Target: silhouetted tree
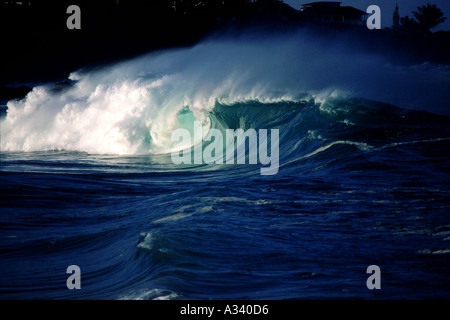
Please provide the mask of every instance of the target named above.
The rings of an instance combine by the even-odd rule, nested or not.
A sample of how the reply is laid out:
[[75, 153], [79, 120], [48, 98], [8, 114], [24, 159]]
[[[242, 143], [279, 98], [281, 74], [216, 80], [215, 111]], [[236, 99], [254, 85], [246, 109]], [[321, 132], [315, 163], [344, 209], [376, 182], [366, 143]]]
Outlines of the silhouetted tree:
[[399, 14], [399, 8], [397, 3], [393, 14], [393, 26], [396, 30], [399, 26], [400, 17]]
[[400, 18], [400, 23], [404, 30], [408, 31], [409, 32], [416, 32], [420, 31], [420, 27], [418, 23], [413, 19], [412, 19], [407, 16]]
[[444, 15], [441, 9], [437, 8], [436, 5], [431, 5], [429, 2], [426, 6], [418, 7], [416, 11], [412, 12], [419, 25], [425, 32], [430, 32], [430, 30], [447, 19]]

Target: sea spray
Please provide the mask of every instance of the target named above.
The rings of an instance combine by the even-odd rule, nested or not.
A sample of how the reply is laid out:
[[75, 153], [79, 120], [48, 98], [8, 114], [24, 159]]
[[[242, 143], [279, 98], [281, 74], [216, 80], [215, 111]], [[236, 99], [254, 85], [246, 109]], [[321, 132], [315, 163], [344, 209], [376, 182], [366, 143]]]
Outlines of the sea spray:
[[[449, 70], [431, 65], [416, 67], [395, 66], [373, 53], [351, 49], [342, 36], [332, 41], [316, 38], [302, 30], [292, 33], [266, 36], [244, 35], [238, 38], [226, 37], [204, 41], [193, 47], [154, 52], [130, 60], [89, 71], [76, 71], [69, 77], [74, 84], [66, 89], [57, 91], [51, 83], [37, 86], [22, 100], [8, 102], [7, 116], [2, 121], [1, 149], [9, 151], [67, 150], [103, 154], [131, 155], [136, 154], [169, 154], [176, 145], [171, 139], [172, 132], [178, 128], [191, 127], [193, 121], [208, 122], [217, 102], [226, 105], [255, 101], [266, 103], [280, 101], [297, 102], [312, 99], [326, 100], [329, 95], [362, 97], [411, 109], [421, 108], [428, 111], [448, 112], [442, 102], [449, 100], [448, 87], [450, 83]], [[182, 123], [179, 116], [187, 109], [191, 118]], [[254, 129], [271, 129], [270, 125]]]

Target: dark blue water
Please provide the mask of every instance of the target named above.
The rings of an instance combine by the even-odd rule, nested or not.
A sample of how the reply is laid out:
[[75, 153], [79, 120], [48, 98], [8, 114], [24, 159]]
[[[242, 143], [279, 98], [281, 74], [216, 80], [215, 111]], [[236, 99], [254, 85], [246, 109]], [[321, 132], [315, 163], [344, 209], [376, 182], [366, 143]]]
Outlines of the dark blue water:
[[[37, 87], [25, 100], [11, 103], [2, 121], [2, 151], [0, 155], [0, 299], [338, 299], [345, 298], [378, 299], [417, 299], [450, 298], [450, 170], [448, 164], [450, 153], [450, 120], [447, 116], [401, 108], [354, 95], [332, 94], [322, 97], [304, 95], [303, 87], [298, 90], [299, 97], [293, 98], [294, 85], [289, 87], [290, 99], [254, 85], [249, 95], [241, 96], [232, 85], [216, 96], [197, 86], [204, 80], [201, 74], [194, 76], [197, 92], [171, 73], [138, 74], [130, 71], [107, 81], [97, 74], [86, 74], [66, 91], [52, 91], [50, 86]], [[279, 129], [279, 169], [276, 175], [260, 175], [261, 164], [229, 165], [224, 164], [174, 165], [168, 152], [157, 152], [169, 143], [161, 137], [173, 122], [184, 124], [195, 119], [209, 119], [212, 127], [220, 129]], [[81, 290], [68, 290], [66, 285], [68, 265], [78, 265], [81, 271]], [[381, 290], [368, 290], [366, 268], [377, 264], [381, 270]], [[227, 86], [221, 77], [220, 88]]]

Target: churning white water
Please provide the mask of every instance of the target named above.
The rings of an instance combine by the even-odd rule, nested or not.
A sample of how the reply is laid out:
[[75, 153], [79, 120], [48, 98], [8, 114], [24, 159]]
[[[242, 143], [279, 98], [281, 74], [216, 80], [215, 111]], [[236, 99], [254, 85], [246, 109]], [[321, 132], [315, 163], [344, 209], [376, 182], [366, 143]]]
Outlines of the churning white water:
[[[208, 115], [218, 100], [223, 104], [230, 104], [241, 101], [295, 101], [313, 98], [317, 101], [325, 101], [329, 96], [344, 95], [359, 96], [412, 109], [421, 109], [445, 114], [442, 101], [448, 101], [450, 83], [449, 70], [438, 66], [426, 65], [411, 67], [401, 67], [392, 65], [382, 58], [368, 52], [351, 51], [340, 38], [332, 42], [314, 38], [301, 31], [280, 36], [245, 36], [205, 41], [191, 48], [173, 49], [144, 55], [131, 60], [88, 71], [74, 71], [69, 78], [74, 84], [62, 91], [53, 89], [53, 83], [36, 86], [22, 101], [9, 101], [7, 117], [1, 121], [1, 149], [9, 151], [69, 150], [108, 154], [169, 153], [175, 143], [170, 138], [174, 129], [185, 126], [184, 122], [198, 120], [208, 126]], [[180, 117], [180, 112], [187, 108], [191, 113], [191, 119]]]

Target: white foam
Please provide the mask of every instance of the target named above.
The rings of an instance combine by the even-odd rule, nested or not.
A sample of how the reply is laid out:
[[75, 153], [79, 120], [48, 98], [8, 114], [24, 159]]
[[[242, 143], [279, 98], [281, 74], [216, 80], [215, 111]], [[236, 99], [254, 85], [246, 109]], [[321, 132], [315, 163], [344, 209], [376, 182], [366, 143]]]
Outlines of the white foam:
[[431, 254], [435, 255], [446, 254], [450, 254], [450, 249], [448, 248], [444, 249], [436, 250], [427, 249], [423, 249], [418, 251], [418, 253], [423, 254]]
[[143, 289], [135, 290], [125, 295], [118, 298], [117, 300], [173, 300], [179, 297], [180, 296], [176, 293], [169, 290], [159, 289], [155, 288], [153, 289], [149, 289], [145, 288]]
[[153, 247], [154, 237], [152, 233], [148, 232], [147, 233], [143, 232], [140, 235], [141, 239], [137, 246], [138, 248], [147, 250], [149, 251], [153, 249]]
[[179, 213], [181, 214], [177, 214], [154, 220], [154, 221], [151, 222], [154, 224], [170, 222], [178, 221], [179, 220], [192, 216], [192, 214], [183, 214]]
[[[449, 71], [442, 71], [437, 75], [440, 85], [436, 87], [433, 70], [411, 69], [399, 71], [372, 54], [351, 52], [340, 41], [332, 44], [300, 32], [291, 34], [259, 38], [255, 37], [206, 41], [194, 47], [148, 54], [131, 60], [88, 72], [74, 71], [69, 78], [77, 83], [72, 87], [56, 93], [50, 86], [37, 86], [21, 101], [9, 101], [7, 117], [1, 121], [1, 149], [9, 151], [68, 150], [107, 154], [170, 153], [176, 142], [171, 142], [171, 132], [181, 125], [177, 116], [180, 110], [188, 106], [195, 119], [204, 123], [217, 101], [230, 105], [236, 102], [255, 101], [266, 103], [289, 101], [309, 96], [314, 98], [323, 112], [332, 113], [337, 111], [327, 104], [328, 99], [352, 94], [385, 102], [392, 102], [401, 97], [402, 106], [422, 104], [429, 109], [426, 103], [430, 97], [437, 97], [442, 101], [447, 92], [435, 93], [432, 88], [444, 88], [450, 81], [445, 77]], [[416, 90], [424, 96], [408, 100], [411, 95], [398, 90], [411, 90], [405, 86], [397, 87], [404, 80], [414, 88], [430, 89], [427, 95], [423, 95], [427, 90]], [[426, 72], [425, 80], [417, 76]]]

